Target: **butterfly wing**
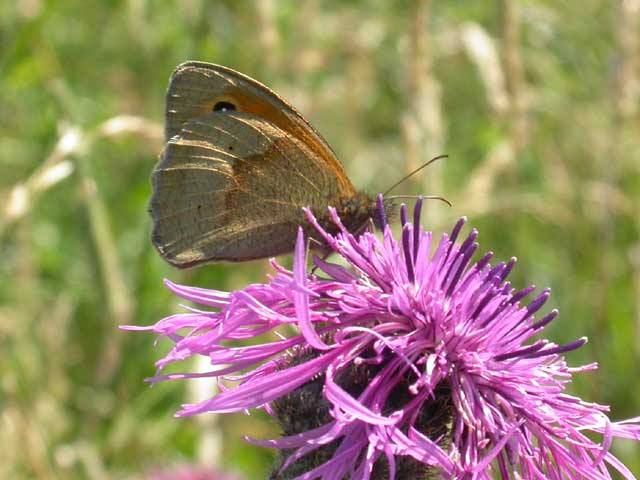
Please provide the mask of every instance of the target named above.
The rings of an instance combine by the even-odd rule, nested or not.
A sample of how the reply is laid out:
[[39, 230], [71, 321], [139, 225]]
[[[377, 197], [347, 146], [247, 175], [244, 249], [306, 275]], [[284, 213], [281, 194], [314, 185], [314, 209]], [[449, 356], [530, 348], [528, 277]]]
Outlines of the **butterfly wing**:
[[341, 190], [351, 196], [355, 191], [344, 170], [342, 165], [329, 145], [322, 137], [292, 106], [263, 84], [247, 76], [226, 67], [202, 62], [186, 62], [177, 67], [170, 80], [166, 98], [166, 117], [165, 136], [167, 141], [182, 130], [182, 126], [188, 121], [216, 110], [217, 105], [230, 106], [236, 111], [249, 114], [272, 123], [309, 147], [323, 163], [322, 167], [332, 171]]
[[319, 212], [345, 193], [336, 180], [334, 172], [327, 168], [324, 157], [320, 157], [308, 144], [263, 118], [238, 111], [208, 112], [186, 122], [179, 133], [169, 140], [152, 175], [153, 193], [150, 204], [150, 212], [154, 223], [152, 240], [164, 258], [177, 267], [184, 268], [210, 261], [240, 261], [277, 255], [292, 250], [298, 225], [305, 223], [301, 208], [307, 206]]
[[166, 260], [181, 268], [216, 260], [239, 261], [276, 255], [292, 250], [297, 226], [305, 222], [300, 208], [307, 206], [319, 211], [343, 198], [350, 198], [355, 192], [340, 163], [326, 142], [295, 109], [262, 84], [228, 68], [200, 62], [189, 62], [179, 66], [172, 75], [167, 95], [165, 134], [168, 142], [152, 175], [153, 192], [149, 208], [153, 223], [152, 241]]

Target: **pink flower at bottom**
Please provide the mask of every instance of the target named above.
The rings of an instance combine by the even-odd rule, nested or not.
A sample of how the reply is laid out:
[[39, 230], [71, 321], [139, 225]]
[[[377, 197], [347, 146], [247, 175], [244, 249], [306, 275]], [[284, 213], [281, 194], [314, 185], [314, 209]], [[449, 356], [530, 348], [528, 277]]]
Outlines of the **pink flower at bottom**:
[[174, 467], [157, 467], [151, 470], [145, 477], [146, 480], [241, 480], [241, 478], [235, 475], [221, 472], [208, 468], [190, 465], [182, 465]]

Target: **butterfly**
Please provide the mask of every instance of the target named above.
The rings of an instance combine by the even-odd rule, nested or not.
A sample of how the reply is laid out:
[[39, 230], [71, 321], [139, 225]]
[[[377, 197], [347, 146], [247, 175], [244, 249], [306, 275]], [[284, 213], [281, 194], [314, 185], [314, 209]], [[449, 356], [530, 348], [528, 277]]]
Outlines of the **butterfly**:
[[[152, 193], [149, 209], [153, 224], [152, 242], [165, 260], [179, 268], [186, 268], [208, 262], [225, 261], [237, 262], [275, 256], [293, 251], [298, 227], [302, 227], [322, 250], [323, 240], [305, 218], [303, 207], [309, 207], [322, 226], [330, 231], [337, 230], [329, 218], [328, 206], [335, 207], [345, 226], [352, 234], [361, 232], [377, 219], [375, 199], [363, 192], [357, 192], [333, 150], [317, 131], [288, 103], [267, 87], [252, 78], [226, 67], [202, 62], [191, 61], [179, 65], [171, 76], [166, 97], [165, 128], [166, 144], [152, 173]], [[393, 210], [392, 202], [385, 200], [385, 210]]]

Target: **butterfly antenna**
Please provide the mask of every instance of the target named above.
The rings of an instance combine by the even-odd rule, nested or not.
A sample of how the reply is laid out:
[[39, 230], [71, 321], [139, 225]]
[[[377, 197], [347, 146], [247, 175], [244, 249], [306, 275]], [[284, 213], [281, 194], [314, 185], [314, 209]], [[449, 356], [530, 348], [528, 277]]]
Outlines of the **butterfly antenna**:
[[[383, 193], [383, 197], [387, 197], [385, 196], [399, 185], [411, 177], [424, 168], [441, 159], [448, 158], [448, 155], [444, 154], [435, 157], [420, 166], [402, 178], [394, 184]], [[436, 197], [432, 198], [439, 199], [444, 200], [444, 199]], [[425, 198], [430, 198], [428, 197], [422, 197]]]
[[449, 206], [451, 207], [453, 206], [451, 202], [447, 199], [444, 197], [439, 196], [409, 195], [397, 195], [393, 196], [385, 197], [385, 199], [397, 199], [406, 198], [417, 199], [419, 198], [433, 200], [437, 200], [441, 201], [445, 203]]

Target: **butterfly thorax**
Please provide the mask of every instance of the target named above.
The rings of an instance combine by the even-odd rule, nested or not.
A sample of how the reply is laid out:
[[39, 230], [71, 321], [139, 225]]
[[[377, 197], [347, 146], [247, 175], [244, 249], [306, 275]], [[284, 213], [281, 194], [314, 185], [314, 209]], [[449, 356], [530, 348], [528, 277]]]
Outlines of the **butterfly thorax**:
[[[381, 212], [378, 211], [376, 200], [364, 192], [356, 192], [354, 195], [340, 198], [337, 204], [333, 205], [336, 209], [337, 214], [345, 227], [349, 232], [357, 236], [373, 226], [382, 230], [381, 218]], [[328, 212], [314, 212], [317, 216], [318, 221], [324, 230], [332, 234], [338, 233], [339, 229], [333, 222], [330, 217]], [[394, 213], [395, 207], [392, 201], [383, 201], [384, 215], [387, 218]]]

